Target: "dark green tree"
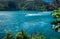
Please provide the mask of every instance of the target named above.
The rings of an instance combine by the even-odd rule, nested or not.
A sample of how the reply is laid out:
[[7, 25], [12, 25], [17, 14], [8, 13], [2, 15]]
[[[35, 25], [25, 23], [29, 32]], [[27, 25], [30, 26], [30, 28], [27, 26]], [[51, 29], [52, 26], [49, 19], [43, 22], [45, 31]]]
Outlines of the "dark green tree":
[[9, 1], [8, 4], [8, 10], [16, 10], [16, 3], [13, 1]]
[[30, 37], [23, 31], [19, 32], [18, 32], [16, 36], [16, 39], [30, 39]]
[[4, 38], [2, 39], [12, 39], [13, 37], [13, 36], [12, 32], [8, 32]]

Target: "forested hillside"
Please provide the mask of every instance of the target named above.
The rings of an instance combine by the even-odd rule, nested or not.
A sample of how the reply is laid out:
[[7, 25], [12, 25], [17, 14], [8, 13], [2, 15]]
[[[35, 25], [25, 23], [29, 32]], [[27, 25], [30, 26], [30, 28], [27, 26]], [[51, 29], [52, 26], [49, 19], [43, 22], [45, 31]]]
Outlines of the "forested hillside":
[[0, 11], [11, 11], [22, 10], [26, 10], [30, 11], [28, 10], [37, 11], [52, 11], [54, 9], [58, 9], [56, 8], [60, 7], [60, 0], [55, 0], [52, 2], [50, 2], [48, 3], [41, 0], [0, 0]]

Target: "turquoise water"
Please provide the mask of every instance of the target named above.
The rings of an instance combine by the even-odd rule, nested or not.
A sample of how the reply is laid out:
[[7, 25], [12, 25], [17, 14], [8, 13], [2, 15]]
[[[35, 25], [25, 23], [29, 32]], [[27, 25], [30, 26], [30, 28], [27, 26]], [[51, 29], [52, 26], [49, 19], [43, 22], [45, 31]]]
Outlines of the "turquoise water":
[[2, 11], [4, 12], [0, 11], [0, 38], [2, 38], [2, 36], [3, 36], [7, 33], [5, 32], [10, 32], [10, 31], [14, 33], [15, 34], [21, 30], [23, 29], [27, 34], [33, 34], [35, 32], [39, 33], [43, 33], [48, 37], [56, 37], [60, 36], [60, 33], [53, 31], [55, 30], [51, 28], [51, 24], [50, 23], [54, 20], [55, 20], [51, 15], [52, 12], [44, 12], [30, 11]]

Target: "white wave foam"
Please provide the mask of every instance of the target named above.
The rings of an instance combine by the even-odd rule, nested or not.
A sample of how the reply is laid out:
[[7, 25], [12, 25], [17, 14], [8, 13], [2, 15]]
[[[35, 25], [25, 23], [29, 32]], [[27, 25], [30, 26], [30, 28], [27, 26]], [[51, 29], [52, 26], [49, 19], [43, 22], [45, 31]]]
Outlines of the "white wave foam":
[[24, 15], [27, 16], [39, 16], [46, 15], [50, 15], [52, 13], [50, 12], [37, 12], [39, 13], [31, 14], [33, 13], [29, 14], [31, 13]]

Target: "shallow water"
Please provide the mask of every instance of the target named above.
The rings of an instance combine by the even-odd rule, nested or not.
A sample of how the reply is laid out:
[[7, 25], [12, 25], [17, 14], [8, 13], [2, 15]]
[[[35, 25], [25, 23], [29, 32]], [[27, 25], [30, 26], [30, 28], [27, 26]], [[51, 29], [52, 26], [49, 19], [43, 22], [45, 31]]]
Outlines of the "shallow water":
[[35, 32], [39, 33], [43, 33], [48, 37], [56, 37], [60, 36], [60, 33], [53, 31], [55, 30], [51, 28], [51, 24], [50, 23], [54, 20], [55, 20], [51, 15], [52, 12], [44, 12], [30, 11], [2, 11], [4, 12], [0, 11], [0, 38], [5, 35], [6, 32], [10, 32], [10, 31], [16, 34], [18, 32], [23, 29], [27, 34], [33, 34]]

